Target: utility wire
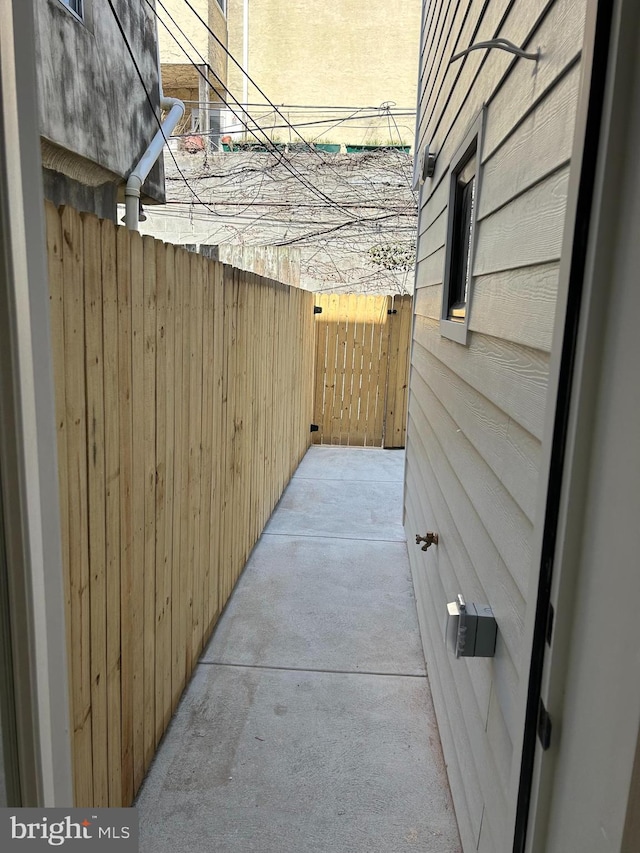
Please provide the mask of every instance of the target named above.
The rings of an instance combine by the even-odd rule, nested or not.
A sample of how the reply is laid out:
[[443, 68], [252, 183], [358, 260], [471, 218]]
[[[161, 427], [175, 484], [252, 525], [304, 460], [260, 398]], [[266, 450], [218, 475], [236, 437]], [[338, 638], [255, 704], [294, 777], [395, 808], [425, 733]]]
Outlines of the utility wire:
[[[259, 201], [261, 202], [252, 202], [251, 207], [264, 207], [275, 208], [282, 207], [294, 209], [300, 209], [325, 210], [324, 206], [319, 204], [296, 202]], [[356, 203], [346, 204], [347, 207], [361, 209], [382, 210], [388, 212], [394, 212], [406, 214], [406, 204], [400, 207], [392, 208], [386, 205], [366, 204]], [[217, 200], [204, 203], [216, 204], [218, 206], [242, 206], [246, 203], [240, 201], [236, 202], [227, 200]], [[168, 199], [165, 204], [185, 204], [184, 200], [176, 199]]]
[[[356, 106], [330, 105], [314, 105], [308, 104], [304, 105], [288, 104], [279, 104], [280, 109], [298, 109], [310, 111], [326, 110], [329, 111], [346, 111], [350, 112], [362, 110], [369, 110], [374, 111], [379, 109], [379, 106], [370, 105]], [[415, 115], [417, 111], [412, 107], [398, 107], [395, 103], [393, 109], [400, 112]], [[248, 102], [246, 106], [256, 107], [273, 106], [272, 102], [269, 101], [265, 102]]]
[[201, 204], [205, 205], [210, 212], [215, 216], [215, 211], [210, 208], [205, 201], [204, 203], [190, 185], [186, 177], [180, 168], [173, 153], [168, 145], [168, 141], [152, 100], [148, 91], [142, 74], [122, 24], [111, 0], [107, 0], [109, 6], [111, 10], [139, 78], [152, 113], [167, 146], [176, 167], [182, 179], [196, 200]]
[[[342, 210], [343, 213], [350, 215], [338, 202], [316, 187], [309, 181], [301, 175], [299, 171], [292, 168], [291, 162], [287, 162], [281, 155], [278, 159], [276, 152], [271, 149], [275, 147], [263, 129], [262, 132], [267, 139], [267, 148], [268, 152], [274, 155], [280, 164], [313, 193], [327, 201], [331, 206]], [[201, 59], [204, 66], [208, 68], [210, 72], [218, 82], [223, 89], [226, 89], [225, 84], [206, 61], [202, 55], [192, 43], [167, 9], [162, 0], [156, 0], [160, 5], [174, 25], [184, 37], [195, 52]], [[152, 7], [148, 0], [145, 0], [174, 40], [185, 54], [200, 76], [204, 79], [207, 84], [211, 86], [211, 83], [189, 56], [183, 45], [181, 45], [175, 35], [157, 13], [154, 7]], [[189, 0], [184, 0], [192, 11], [208, 31], [221, 46], [233, 61], [241, 68], [239, 64], [228, 50], [217, 37], [189, 2]], [[258, 88], [260, 92], [269, 102], [273, 108], [274, 112], [282, 116], [285, 121], [288, 121], [251, 78], [247, 78]], [[240, 123], [257, 139], [258, 137], [251, 130], [246, 123], [239, 119]], [[331, 169], [342, 182], [344, 182], [344, 176], [331, 167]], [[312, 153], [316, 154], [320, 162], [324, 162], [320, 152], [311, 149]], [[222, 96], [218, 92], [218, 97], [228, 106], [229, 106]], [[233, 114], [238, 118], [237, 113], [230, 107]], [[307, 144], [303, 137], [298, 133], [297, 135]], [[353, 186], [349, 186], [350, 192], [354, 192]], [[235, 96], [234, 100], [239, 103]], [[373, 186], [370, 191], [374, 191]], [[359, 195], [358, 190], [355, 190]]]
[[[262, 89], [243, 67], [198, 12], [189, 0], [183, 0], [217, 43], [241, 72], [293, 132], [306, 145], [306, 141], [293, 125], [291, 125], [287, 118], [275, 104], [271, 100]], [[157, 1], [162, 5], [161, 0]]]
[[359, 225], [365, 222], [379, 222], [391, 218], [399, 214], [390, 213], [389, 214], [376, 217], [354, 219], [331, 227], [292, 239], [280, 241], [273, 245], [281, 246], [290, 245], [294, 243], [299, 242], [311, 237], [323, 236], [353, 225]]
[[[358, 121], [381, 117], [379, 113], [363, 115], [359, 115], [359, 111], [342, 118], [319, 119], [315, 121], [310, 121], [273, 125], [269, 129], [271, 130], [322, 125], [329, 124], [336, 127], [347, 122]], [[254, 127], [264, 132], [264, 128], [253, 118]], [[200, 106], [202, 102], [187, 102], [187, 103]], [[199, 135], [206, 135], [208, 131], [198, 131]], [[183, 136], [190, 135], [194, 132], [187, 132], [180, 135]], [[381, 124], [377, 127], [381, 128], [386, 125]], [[210, 105], [216, 102], [208, 102]], [[308, 144], [307, 139], [304, 144]], [[404, 116], [409, 114], [400, 114]], [[240, 123], [244, 123], [239, 119]], [[369, 125], [364, 126], [369, 128]]]
[[[279, 163], [314, 194], [322, 198], [332, 206], [340, 209], [340, 205], [323, 192], [310, 183], [282, 157], [266, 133], [262, 130], [267, 143], [267, 151], [277, 158]], [[200, 58], [203, 64], [219, 83], [226, 92], [226, 86], [189, 39], [162, 2], [162, 0], [157, 1], [169, 18]], [[214, 88], [207, 77], [198, 66], [189, 56], [187, 51], [167, 25], [158, 14], [155, 8], [148, 0], [144, 0], [189, 60], [198, 73], [212, 89]], [[260, 143], [265, 144], [237, 114], [228, 102], [214, 89], [222, 102], [227, 106], [249, 133]], [[211, 33], [208, 26], [193, 8], [191, 7], [197, 16]], [[239, 104], [236, 97], [235, 101]]]
[[[415, 216], [415, 211], [411, 214], [403, 214], [395, 212], [389, 213], [389, 212], [381, 216], [359, 217], [353, 217], [346, 208], [340, 205], [324, 193], [312, 185], [309, 184], [309, 182], [302, 179], [298, 172], [290, 168], [286, 161], [276, 155], [276, 164], [284, 166], [291, 175], [307, 189], [311, 191], [324, 201], [328, 200], [332, 206], [338, 209], [341, 213], [345, 213], [350, 217], [348, 221], [329, 227], [323, 229], [323, 230], [315, 232], [299, 237], [281, 240], [281, 241], [275, 245], [288, 245], [292, 243], [308, 241], [314, 237], [318, 237], [322, 238], [338, 230], [352, 227], [360, 225], [376, 225], [380, 228], [380, 222], [394, 217], [406, 215]], [[198, 74], [204, 79], [207, 84], [213, 88], [210, 80], [204, 75], [199, 67], [190, 58], [187, 52], [167, 26], [165, 22], [159, 17], [154, 7], [146, 0], [145, 0], [156, 16], [163, 24], [174, 40], [186, 55], [189, 59], [189, 61], [195, 68]], [[214, 78], [217, 79], [223, 90], [226, 91], [226, 88], [224, 84], [211, 68], [209, 64], [203, 59], [197, 50], [195, 51], [203, 60], [203, 64], [211, 73]], [[182, 35], [189, 40], [181, 29], [176, 23], [172, 16], [167, 12], [167, 13]], [[283, 221], [282, 224], [288, 227], [293, 224], [301, 225], [308, 224], [303, 222], [294, 223]], [[261, 215], [260, 219], [264, 221], [270, 214], [269, 210], [265, 210], [265, 212]], [[245, 230], [250, 227], [254, 224], [251, 222], [242, 229], [238, 231], [240, 237]], [[281, 115], [281, 112], [270, 101], [270, 105], [274, 108], [274, 112]], [[316, 152], [321, 163], [326, 164], [324, 160], [318, 152]], [[242, 121], [248, 132], [251, 132], [250, 128]], [[162, 2], [159, 0], [158, 1], [165, 11], [167, 11]], [[229, 104], [226, 104], [231, 110], [235, 115], [235, 111], [231, 108]], [[344, 182], [344, 177], [341, 175], [337, 176]], [[259, 172], [262, 171], [263, 175], [263, 182], [264, 180], [264, 170], [255, 170]], [[407, 229], [403, 228], [400, 230], [411, 230], [413, 233], [413, 228]], [[258, 138], [255, 133], [251, 133], [256, 139]], [[233, 228], [232, 224], [228, 224], [227, 227]], [[185, 0], [189, 6], [193, 9], [187, 0]], [[372, 181], [372, 190], [375, 184]], [[350, 205], [350, 207], [358, 207], [355, 205]], [[189, 42], [194, 50], [195, 50], [194, 46]], [[353, 192], [353, 188], [351, 185], [350, 188]], [[224, 99], [220, 98], [225, 104]], [[385, 206], [383, 209], [388, 210]], [[303, 138], [303, 142], [307, 143]], [[209, 30], [208, 25], [206, 30]], [[289, 121], [288, 125], [291, 126]], [[245, 115], [247, 114], [245, 109]], [[179, 168], [176, 163], [179, 172]], [[174, 158], [173, 157], [175, 163], [175, 156]], [[186, 182], [188, 187], [188, 182]], [[274, 220], [274, 225], [276, 224]]]

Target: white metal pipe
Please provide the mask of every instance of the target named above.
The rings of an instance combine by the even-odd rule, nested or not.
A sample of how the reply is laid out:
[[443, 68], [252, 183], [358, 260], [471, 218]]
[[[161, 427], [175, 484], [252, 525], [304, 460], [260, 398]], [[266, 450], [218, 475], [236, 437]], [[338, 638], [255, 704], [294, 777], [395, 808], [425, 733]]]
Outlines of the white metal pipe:
[[143, 184], [153, 166], [158, 159], [166, 141], [184, 114], [186, 105], [178, 99], [167, 97], [163, 94], [158, 38], [156, 21], [156, 42], [158, 46], [158, 79], [161, 109], [170, 111], [142, 157], [129, 176], [125, 189], [125, 225], [130, 230], [138, 230], [139, 224], [140, 190]]
[[162, 96], [161, 101], [162, 110], [170, 108], [168, 116], [162, 124], [162, 130], [159, 129], [142, 157], [128, 178], [125, 190], [125, 225], [131, 230], [138, 230], [139, 222], [139, 204], [141, 187], [153, 166], [160, 156], [166, 140], [183, 116], [185, 109], [184, 103], [179, 100]]

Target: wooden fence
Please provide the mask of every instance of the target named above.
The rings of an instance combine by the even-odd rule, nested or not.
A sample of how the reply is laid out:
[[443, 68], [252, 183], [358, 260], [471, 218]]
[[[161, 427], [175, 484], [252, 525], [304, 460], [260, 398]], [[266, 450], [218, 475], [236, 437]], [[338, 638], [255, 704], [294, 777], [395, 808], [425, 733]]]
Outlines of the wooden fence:
[[120, 807], [131, 803], [198, 657], [267, 519], [310, 442], [313, 370], [313, 295], [234, 269], [86, 215], [46, 205], [63, 547], [67, 579], [67, 617], [76, 805]]
[[412, 314], [412, 296], [316, 295], [316, 304], [323, 312], [316, 315], [316, 363], [314, 405], [314, 423], [319, 427], [313, 438], [314, 443], [371, 446], [390, 448], [404, 448], [408, 398], [407, 393]]

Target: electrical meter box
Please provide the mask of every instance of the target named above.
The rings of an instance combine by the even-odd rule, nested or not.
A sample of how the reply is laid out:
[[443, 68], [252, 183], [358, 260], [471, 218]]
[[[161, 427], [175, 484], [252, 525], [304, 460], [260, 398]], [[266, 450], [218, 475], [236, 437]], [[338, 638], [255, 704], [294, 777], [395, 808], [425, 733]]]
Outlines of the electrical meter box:
[[490, 606], [464, 602], [462, 595], [458, 595], [457, 601], [447, 603], [447, 617], [445, 631], [445, 642], [450, 651], [457, 657], [494, 657], [495, 649], [497, 634], [497, 624]]

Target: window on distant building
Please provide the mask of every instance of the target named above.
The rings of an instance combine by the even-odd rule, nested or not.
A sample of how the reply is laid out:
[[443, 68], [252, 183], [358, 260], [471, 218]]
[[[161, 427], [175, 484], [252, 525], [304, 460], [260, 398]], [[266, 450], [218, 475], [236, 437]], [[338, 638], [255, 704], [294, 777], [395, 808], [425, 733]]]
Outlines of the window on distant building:
[[441, 322], [441, 334], [460, 343], [466, 343], [469, 320], [476, 211], [477, 212], [479, 156], [482, 122], [482, 115], [474, 124], [451, 162], [448, 225]]
[[80, 18], [82, 19], [84, 17], [83, 0], [60, 0], [66, 6]]

